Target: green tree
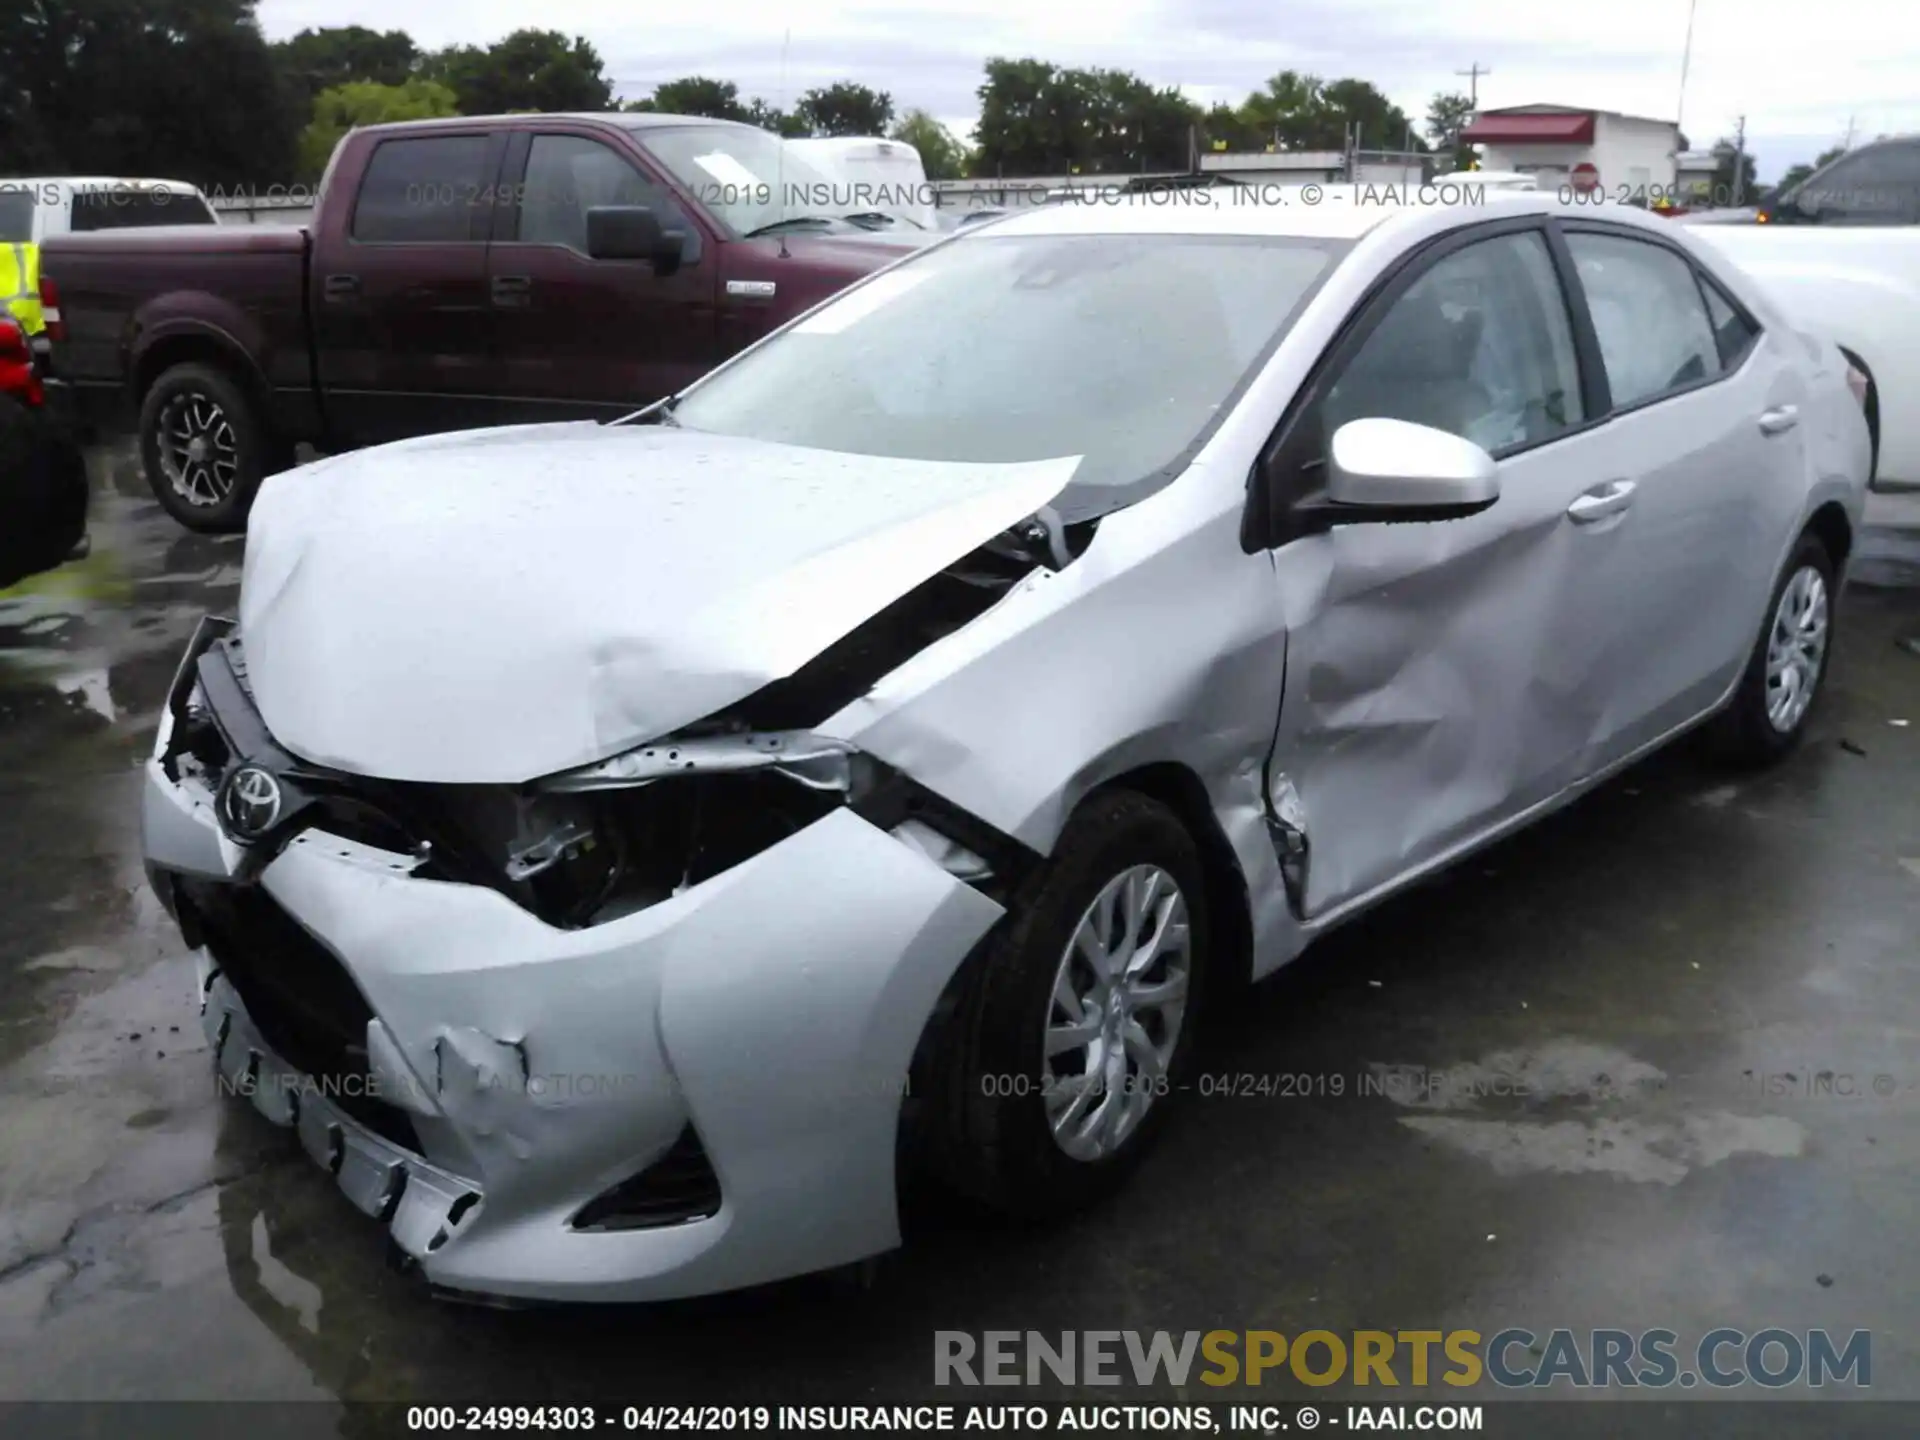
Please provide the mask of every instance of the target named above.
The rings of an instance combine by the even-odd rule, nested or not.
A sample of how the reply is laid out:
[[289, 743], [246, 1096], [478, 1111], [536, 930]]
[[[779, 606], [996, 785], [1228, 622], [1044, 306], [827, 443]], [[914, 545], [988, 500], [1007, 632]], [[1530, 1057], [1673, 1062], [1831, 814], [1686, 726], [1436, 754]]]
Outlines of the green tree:
[[439, 82], [412, 77], [397, 85], [355, 81], [323, 90], [314, 100], [312, 117], [301, 134], [299, 144], [300, 167], [304, 180], [318, 178], [341, 137], [355, 127], [387, 122], [459, 115], [455, 92]]
[[985, 65], [985, 79], [976, 92], [981, 108], [976, 128], [976, 173], [984, 175], [1038, 176], [1065, 169], [1065, 139], [1059, 119], [1054, 112], [1054, 66], [1036, 59], [990, 58]]
[[747, 122], [776, 134], [791, 138], [802, 138], [810, 135], [812, 130], [808, 123], [796, 113], [785, 111], [759, 98], [755, 98], [747, 103], [745, 118]]
[[1250, 94], [1239, 109], [1244, 123], [1284, 150], [1341, 149], [1338, 122], [1332, 119], [1324, 94], [1326, 84], [1318, 77], [1288, 70], [1270, 77], [1263, 89]]
[[1435, 149], [1452, 153], [1454, 169], [1465, 170], [1477, 160], [1477, 153], [1471, 144], [1463, 144], [1458, 141], [1459, 133], [1471, 119], [1474, 111], [1473, 101], [1467, 96], [1457, 93], [1436, 92], [1430, 99], [1425, 122], [1426, 136]]
[[1059, 69], [1040, 60], [995, 58], [986, 62], [986, 80], [980, 88], [981, 116], [975, 131], [977, 147], [972, 170], [981, 175], [1032, 176], [1069, 172], [1114, 173], [1187, 168], [1191, 135], [1202, 118], [1199, 110], [1176, 89], [1158, 89], [1126, 71]]
[[254, 0], [17, 0], [0, 6], [0, 164], [16, 173], [52, 172], [145, 175], [183, 179], [221, 190], [287, 181], [291, 172], [298, 119], [256, 20]]
[[931, 182], [960, 178], [965, 174], [969, 157], [966, 146], [949, 130], [924, 109], [911, 109], [905, 113], [891, 131], [890, 138], [909, 144], [918, 152], [925, 173]]
[[380, 32], [357, 25], [303, 30], [290, 39], [272, 45], [276, 64], [294, 92], [309, 101], [323, 90], [361, 81], [396, 87], [411, 78], [422, 57], [413, 39], [403, 31]]
[[1709, 204], [1739, 206], [1756, 204], [1762, 196], [1755, 175], [1755, 159], [1751, 153], [1741, 154], [1732, 141], [1723, 138], [1712, 147], [1716, 162], [1709, 199]]
[[666, 82], [656, 87], [652, 95], [626, 107], [632, 110], [740, 121], [749, 121], [754, 117], [750, 107], [741, 101], [736, 83], [702, 76], [691, 76]]
[[1341, 148], [1349, 125], [1357, 128], [1359, 148], [1367, 149], [1423, 151], [1427, 148], [1411, 118], [1368, 81], [1346, 78], [1329, 83], [1321, 94], [1335, 128], [1328, 148]]
[[1199, 123], [1202, 136], [1201, 147], [1203, 151], [1264, 152], [1273, 142], [1272, 134], [1238, 107], [1217, 103], [1206, 111]]
[[461, 114], [480, 115], [522, 112], [604, 111], [613, 108], [612, 88], [604, 74], [601, 58], [590, 42], [580, 36], [570, 40], [559, 31], [522, 29], [487, 47], [455, 46], [427, 56], [420, 66], [421, 77], [441, 82], [454, 91]]
[[794, 111], [810, 133], [822, 136], [884, 136], [893, 119], [892, 95], [856, 83], [843, 81], [833, 85], [806, 91]]

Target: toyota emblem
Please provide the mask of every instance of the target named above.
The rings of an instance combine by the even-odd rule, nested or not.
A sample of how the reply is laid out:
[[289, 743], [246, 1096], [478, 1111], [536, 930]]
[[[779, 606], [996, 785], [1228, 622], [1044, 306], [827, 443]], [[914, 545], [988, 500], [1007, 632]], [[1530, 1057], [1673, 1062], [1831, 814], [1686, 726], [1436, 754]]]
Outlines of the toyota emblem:
[[249, 765], [236, 770], [227, 781], [221, 800], [221, 814], [229, 831], [237, 840], [257, 839], [271, 829], [280, 817], [283, 802], [281, 786], [273, 775], [261, 767]]

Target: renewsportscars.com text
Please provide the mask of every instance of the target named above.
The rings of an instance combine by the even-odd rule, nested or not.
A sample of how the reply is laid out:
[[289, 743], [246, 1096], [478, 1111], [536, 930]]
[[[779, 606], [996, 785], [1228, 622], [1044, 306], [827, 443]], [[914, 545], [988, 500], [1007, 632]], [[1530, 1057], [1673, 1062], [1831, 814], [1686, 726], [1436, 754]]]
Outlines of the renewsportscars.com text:
[[934, 1383], [941, 1386], [1104, 1385], [1228, 1386], [1296, 1383], [1307, 1386], [1468, 1387], [1487, 1380], [1502, 1388], [1693, 1388], [1871, 1387], [1871, 1332], [1856, 1329], [1840, 1340], [1825, 1330], [1715, 1328], [1687, 1346], [1674, 1330], [1556, 1329], [1543, 1334], [1509, 1327], [1486, 1337], [1474, 1330], [1306, 1331], [1291, 1336], [1272, 1330], [1228, 1331], [934, 1332]]

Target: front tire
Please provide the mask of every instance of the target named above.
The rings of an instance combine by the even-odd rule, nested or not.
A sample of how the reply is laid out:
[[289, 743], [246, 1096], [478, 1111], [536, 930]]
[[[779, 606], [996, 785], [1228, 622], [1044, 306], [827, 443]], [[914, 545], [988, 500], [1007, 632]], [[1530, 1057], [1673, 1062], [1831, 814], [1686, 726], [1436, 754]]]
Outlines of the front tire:
[[174, 365], [160, 375], [142, 401], [139, 434], [144, 471], [158, 501], [177, 520], [191, 530], [218, 533], [243, 529], [255, 494], [265, 475], [282, 467], [284, 446], [271, 434], [252, 397], [228, 372], [210, 365], [194, 362]]
[[1835, 566], [1822, 540], [1809, 532], [1800, 538], [1771, 594], [1765, 620], [1733, 698], [1714, 723], [1712, 737], [1722, 758], [1735, 765], [1760, 766], [1780, 759], [1800, 743], [1823, 684], [1831, 654], [1835, 595]]
[[1117, 790], [1095, 796], [1075, 813], [1050, 860], [1023, 886], [1003, 924], [958, 975], [935, 1020], [924, 1158], [937, 1178], [992, 1209], [1029, 1219], [1083, 1210], [1117, 1188], [1151, 1148], [1187, 1075], [1212, 947], [1201, 856], [1189, 832], [1166, 806], [1139, 793]]

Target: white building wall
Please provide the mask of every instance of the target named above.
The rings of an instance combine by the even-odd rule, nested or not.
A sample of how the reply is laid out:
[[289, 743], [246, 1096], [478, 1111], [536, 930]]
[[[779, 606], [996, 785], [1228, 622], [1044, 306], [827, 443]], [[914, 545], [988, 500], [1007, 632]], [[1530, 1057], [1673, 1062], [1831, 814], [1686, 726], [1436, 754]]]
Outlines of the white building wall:
[[1608, 199], [1640, 197], [1650, 200], [1672, 192], [1676, 175], [1677, 127], [1671, 123], [1602, 114], [1596, 116], [1594, 144], [1482, 144], [1482, 169], [1515, 171], [1534, 175], [1541, 189], [1554, 189], [1569, 184], [1572, 167], [1583, 162], [1594, 164]]
[[1628, 198], [1652, 199], [1672, 194], [1676, 179], [1677, 126], [1671, 123], [1602, 114], [1597, 117], [1593, 162], [1599, 170], [1601, 183], [1611, 200], [1621, 198], [1623, 191]]
[[1541, 190], [1552, 190], [1569, 183], [1570, 171], [1575, 164], [1590, 160], [1598, 164], [1593, 147], [1577, 144], [1523, 144], [1501, 145], [1484, 144], [1479, 147], [1482, 170], [1511, 171], [1534, 175]]

